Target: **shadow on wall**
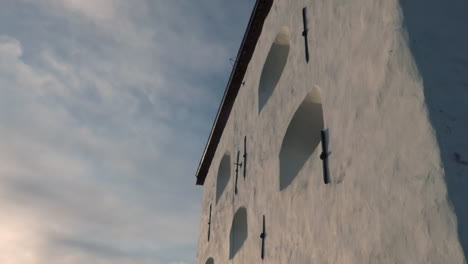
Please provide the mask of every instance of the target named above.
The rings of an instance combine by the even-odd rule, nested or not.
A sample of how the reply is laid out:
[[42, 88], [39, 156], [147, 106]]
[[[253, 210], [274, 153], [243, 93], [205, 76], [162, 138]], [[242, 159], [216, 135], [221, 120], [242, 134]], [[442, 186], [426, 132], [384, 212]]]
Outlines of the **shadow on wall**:
[[230, 235], [230, 250], [229, 259], [232, 259], [241, 248], [248, 236], [247, 213], [246, 208], [242, 207], [237, 210], [234, 216], [231, 228]]
[[283, 71], [287, 61], [290, 49], [290, 35], [288, 27], [283, 27], [278, 34], [274, 42], [271, 47], [267, 57], [261, 74], [258, 92], [259, 106], [259, 113], [261, 111], [273, 93], [274, 90], [281, 77]]
[[313, 87], [312, 91], [307, 95], [295, 113], [291, 120], [284, 137], [279, 155], [280, 173], [280, 190], [284, 189], [290, 185], [319, 144], [321, 140], [321, 131], [324, 126], [322, 104], [321, 93], [319, 87]]
[[216, 202], [218, 202], [226, 187], [229, 182], [230, 176], [230, 156], [227, 154], [225, 154], [222, 159], [219, 166], [218, 171], [216, 183]]
[[450, 200], [457, 218], [459, 239], [466, 258], [468, 251], [468, 30], [468, 0], [400, 0], [402, 11], [404, 18], [403, 23], [408, 33], [411, 50], [424, 83], [424, 93], [429, 111], [429, 117], [435, 131], [445, 172], [449, 200]]

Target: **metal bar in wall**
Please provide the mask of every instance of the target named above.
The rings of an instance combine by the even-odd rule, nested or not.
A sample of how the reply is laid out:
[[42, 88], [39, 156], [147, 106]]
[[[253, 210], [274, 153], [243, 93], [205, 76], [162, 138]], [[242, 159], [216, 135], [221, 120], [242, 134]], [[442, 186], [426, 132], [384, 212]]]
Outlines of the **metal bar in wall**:
[[308, 38], [308, 26], [307, 11], [307, 7], [304, 7], [302, 11], [303, 21], [303, 26], [304, 30], [302, 34], [303, 38], [304, 36], [305, 46], [305, 53], [306, 61], [309, 62], [309, 55]]
[[321, 152], [320, 159], [322, 160], [323, 166], [323, 176], [324, 182], [325, 184], [329, 184], [331, 182], [330, 178], [329, 165], [328, 157], [330, 156], [331, 152], [328, 151], [328, 145], [329, 133], [328, 129], [325, 129], [321, 131], [322, 149], [322, 154]]

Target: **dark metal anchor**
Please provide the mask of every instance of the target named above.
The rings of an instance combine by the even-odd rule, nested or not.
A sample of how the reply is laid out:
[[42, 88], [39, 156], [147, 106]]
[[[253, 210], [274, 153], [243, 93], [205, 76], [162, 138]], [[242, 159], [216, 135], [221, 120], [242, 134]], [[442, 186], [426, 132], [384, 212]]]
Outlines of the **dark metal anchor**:
[[309, 55], [308, 38], [308, 30], [307, 11], [307, 7], [304, 7], [302, 11], [303, 19], [303, 24], [304, 30], [302, 33], [303, 38], [304, 36], [305, 46], [305, 51], [306, 61], [309, 62]]
[[212, 205], [210, 204], [209, 218], [208, 225], [208, 241], [210, 241], [210, 237], [211, 223], [211, 217], [212, 209]]
[[261, 257], [262, 261], [264, 259], [265, 243], [266, 234], [265, 229], [265, 215], [263, 215], [263, 224], [262, 233], [260, 235], [261, 240], [262, 239], [261, 253]]
[[331, 154], [332, 153], [328, 151], [328, 143], [329, 133], [328, 129], [325, 129], [321, 131], [322, 149], [322, 154], [321, 152], [320, 158], [323, 162], [323, 176], [324, 182], [325, 184], [329, 184], [331, 182], [330, 178], [329, 167], [328, 158]]
[[238, 174], [239, 166], [242, 167], [242, 163], [239, 163], [240, 153], [238, 150], [237, 155], [237, 162], [233, 164], [236, 166], [236, 171], [235, 169], [236, 174], [235, 183], [235, 194], [239, 193], [238, 192], [238, 188], [237, 186], [238, 180]]
[[245, 135], [244, 140], [244, 147], [243, 162], [244, 166], [243, 167], [243, 174], [245, 180], [246, 175], [247, 159], [247, 151], [246, 147], [247, 143], [247, 138]]

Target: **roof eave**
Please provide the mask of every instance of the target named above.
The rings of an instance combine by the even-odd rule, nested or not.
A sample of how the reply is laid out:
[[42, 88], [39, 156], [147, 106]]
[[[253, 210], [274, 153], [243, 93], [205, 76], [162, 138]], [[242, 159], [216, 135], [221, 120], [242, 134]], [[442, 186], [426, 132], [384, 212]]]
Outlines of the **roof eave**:
[[196, 185], [203, 185], [211, 164], [218, 145], [227, 122], [234, 103], [243, 80], [248, 66], [254, 52], [258, 40], [261, 34], [264, 23], [273, 3], [273, 0], [257, 0], [251, 16], [241, 45], [222, 100], [219, 108], [203, 154], [198, 167], [196, 175], [197, 178]]

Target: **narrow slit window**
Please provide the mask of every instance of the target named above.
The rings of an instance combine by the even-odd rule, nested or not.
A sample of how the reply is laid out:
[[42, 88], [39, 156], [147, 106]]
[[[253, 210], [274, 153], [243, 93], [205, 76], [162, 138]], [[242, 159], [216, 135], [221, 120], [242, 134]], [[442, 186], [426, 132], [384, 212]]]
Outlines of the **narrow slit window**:
[[234, 216], [230, 232], [230, 250], [229, 259], [232, 259], [236, 254], [242, 247], [248, 236], [247, 212], [245, 207], [240, 207], [237, 211]]
[[258, 93], [258, 97], [259, 113], [261, 111], [271, 96], [278, 83], [280, 79], [286, 64], [288, 57], [290, 49], [290, 33], [288, 27], [283, 27], [277, 35], [275, 40], [272, 45], [266, 59], [262, 72], [259, 85]]
[[225, 154], [222, 159], [220, 163], [217, 176], [216, 189], [216, 202], [218, 202], [226, 187], [229, 182], [230, 177], [231, 173], [230, 160], [230, 156], [229, 154]]
[[284, 189], [290, 185], [311, 155], [315, 151], [321, 140], [321, 132], [324, 126], [321, 92], [319, 87], [315, 86], [306, 96], [296, 111], [290, 122], [282, 142], [281, 150], [279, 155], [280, 165], [280, 190]]

